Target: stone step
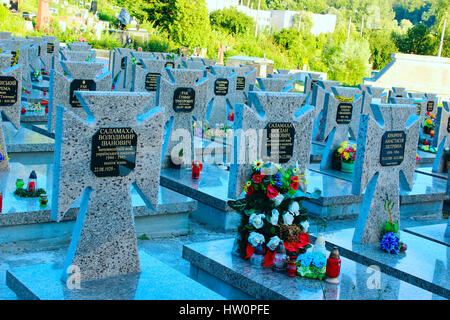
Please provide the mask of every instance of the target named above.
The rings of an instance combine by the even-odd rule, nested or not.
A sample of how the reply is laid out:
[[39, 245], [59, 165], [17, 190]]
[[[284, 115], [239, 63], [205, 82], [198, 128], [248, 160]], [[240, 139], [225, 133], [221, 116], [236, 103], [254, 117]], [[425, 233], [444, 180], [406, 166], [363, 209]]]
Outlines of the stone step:
[[221, 240], [183, 245], [183, 256], [191, 265], [191, 277], [227, 298], [232, 299], [244, 298], [248, 296], [255, 299], [264, 299], [277, 300], [281, 299], [298, 300], [373, 300], [384, 299], [389, 300], [444, 299], [444, 298], [382, 272], [378, 273], [375, 269], [341, 256], [341, 267], [340, 284], [336, 285], [317, 280], [298, 277], [292, 278], [283, 273], [278, 273], [269, 268], [256, 268], [247, 261], [231, 254], [234, 239]]

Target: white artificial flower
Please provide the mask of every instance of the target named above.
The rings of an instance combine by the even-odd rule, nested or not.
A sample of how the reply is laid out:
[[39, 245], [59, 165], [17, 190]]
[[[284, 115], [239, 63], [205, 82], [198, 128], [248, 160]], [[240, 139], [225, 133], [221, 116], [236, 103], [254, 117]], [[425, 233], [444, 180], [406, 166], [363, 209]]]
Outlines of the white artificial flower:
[[256, 229], [260, 229], [263, 225], [264, 224], [263, 219], [266, 216], [263, 214], [259, 214], [253, 213], [255, 214], [251, 214], [249, 219], [249, 223], [253, 225]]
[[272, 214], [270, 219], [270, 223], [273, 225], [277, 225], [278, 223], [279, 217], [279, 213], [277, 209], [273, 209], [272, 212]]
[[273, 200], [275, 201], [275, 205], [278, 206], [281, 204], [284, 199], [284, 197], [280, 192]]
[[308, 232], [309, 226], [310, 226], [308, 220], [306, 220], [300, 223], [300, 224], [304, 232]]
[[294, 216], [290, 213], [285, 213], [283, 216], [283, 223], [286, 225], [292, 225], [294, 218]]
[[264, 243], [265, 241], [265, 239], [263, 235], [257, 232], [251, 232], [248, 238], [248, 242], [254, 247], [255, 247]]
[[270, 239], [270, 240], [267, 244], [267, 246], [270, 250], [275, 251], [275, 250], [281, 241], [281, 239], [277, 236], [275, 236]]
[[299, 214], [299, 210], [300, 208], [298, 202], [294, 201], [292, 202], [291, 202], [288, 209], [290, 213], [291, 213], [295, 216], [298, 216]]

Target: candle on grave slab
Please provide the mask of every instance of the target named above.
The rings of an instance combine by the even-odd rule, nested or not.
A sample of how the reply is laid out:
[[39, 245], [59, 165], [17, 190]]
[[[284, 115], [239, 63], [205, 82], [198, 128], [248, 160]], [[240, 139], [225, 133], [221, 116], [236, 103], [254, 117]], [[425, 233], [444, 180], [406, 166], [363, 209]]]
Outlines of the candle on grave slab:
[[35, 171], [33, 170], [30, 174], [28, 182], [28, 186], [27, 188], [29, 192], [34, 192], [36, 190], [37, 186], [37, 176]]

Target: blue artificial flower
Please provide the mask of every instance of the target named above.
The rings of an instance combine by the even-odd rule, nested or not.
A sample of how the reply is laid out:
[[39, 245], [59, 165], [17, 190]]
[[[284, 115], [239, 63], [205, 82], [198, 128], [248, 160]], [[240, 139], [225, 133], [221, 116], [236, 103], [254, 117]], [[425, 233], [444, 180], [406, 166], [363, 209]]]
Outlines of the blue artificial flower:
[[383, 237], [380, 243], [380, 246], [381, 250], [385, 251], [391, 254], [395, 254], [398, 255], [400, 251], [400, 240], [398, 234], [391, 232], [387, 232]]
[[310, 265], [313, 259], [313, 257], [311, 253], [307, 252], [308, 253], [301, 254], [298, 258], [298, 259], [301, 263], [302, 266], [307, 267]]
[[322, 254], [320, 252], [316, 252], [313, 257], [312, 264], [316, 267], [320, 269], [324, 267], [326, 264], [326, 257]]
[[274, 180], [277, 181], [281, 181], [281, 174], [279, 172], [274, 176]]

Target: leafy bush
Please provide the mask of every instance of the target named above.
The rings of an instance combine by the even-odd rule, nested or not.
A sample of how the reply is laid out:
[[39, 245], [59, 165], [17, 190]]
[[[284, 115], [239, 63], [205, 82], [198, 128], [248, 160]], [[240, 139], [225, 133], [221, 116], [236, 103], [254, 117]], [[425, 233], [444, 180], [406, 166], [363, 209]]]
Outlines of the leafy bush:
[[234, 35], [241, 34], [246, 34], [253, 31], [255, 28], [255, 24], [252, 18], [243, 13], [239, 12], [236, 8], [226, 8], [222, 10], [216, 10], [210, 13], [210, 21], [212, 26], [217, 28], [221, 28]]

